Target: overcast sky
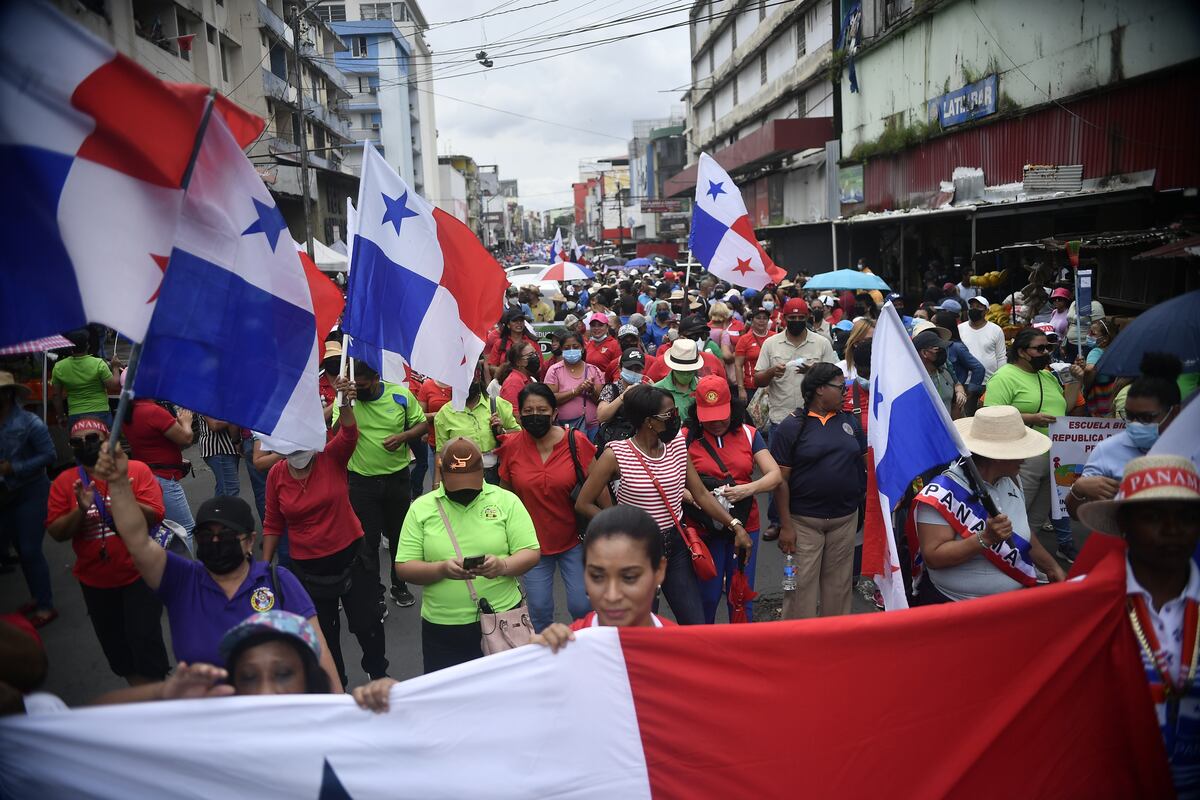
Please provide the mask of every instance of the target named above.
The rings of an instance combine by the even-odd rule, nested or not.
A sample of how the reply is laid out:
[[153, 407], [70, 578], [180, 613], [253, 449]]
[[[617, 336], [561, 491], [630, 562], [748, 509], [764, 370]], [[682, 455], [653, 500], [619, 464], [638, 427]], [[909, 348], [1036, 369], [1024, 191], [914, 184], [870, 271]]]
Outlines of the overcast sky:
[[[439, 154], [460, 153], [473, 157], [480, 164], [499, 164], [501, 179], [518, 178], [522, 204], [528, 209], [540, 210], [571, 205], [570, 183], [577, 181], [580, 160], [626, 154], [633, 119], [666, 117], [683, 106], [679, 98], [690, 76], [687, 26], [581, 50], [579, 45], [686, 21], [685, 9], [626, 24], [591, 30], [587, 27], [627, 15], [687, 7], [687, 0], [539, 0], [515, 0], [419, 0], [431, 29], [425, 34], [433, 51], [433, 83], [421, 84], [441, 96], [435, 98]], [[446, 95], [584, 129], [572, 130], [516, 117], [451, 100]], [[449, 62], [468, 61], [482, 48], [494, 62], [493, 68]], [[511, 13], [447, 25], [439, 23], [487, 13], [516, 9]], [[547, 41], [521, 41], [538, 35], [576, 33]], [[513, 64], [550, 55], [555, 57], [522, 65]]]

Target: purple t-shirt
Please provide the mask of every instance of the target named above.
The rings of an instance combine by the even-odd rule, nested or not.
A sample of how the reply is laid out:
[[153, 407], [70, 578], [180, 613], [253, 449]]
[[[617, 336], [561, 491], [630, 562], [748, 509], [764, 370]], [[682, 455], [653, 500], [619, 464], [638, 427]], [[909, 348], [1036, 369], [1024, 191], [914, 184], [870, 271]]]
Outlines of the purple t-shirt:
[[274, 609], [290, 611], [308, 619], [316, 615], [313, 602], [296, 577], [282, 566], [275, 571], [282, 603], [272, 588], [269, 566], [266, 562], [256, 560], [251, 563], [248, 575], [232, 599], [228, 599], [201, 563], [167, 552], [167, 561], [157, 593], [167, 610], [174, 653], [177, 661], [225, 666], [218, 652], [219, 641], [227, 631], [253, 614]]

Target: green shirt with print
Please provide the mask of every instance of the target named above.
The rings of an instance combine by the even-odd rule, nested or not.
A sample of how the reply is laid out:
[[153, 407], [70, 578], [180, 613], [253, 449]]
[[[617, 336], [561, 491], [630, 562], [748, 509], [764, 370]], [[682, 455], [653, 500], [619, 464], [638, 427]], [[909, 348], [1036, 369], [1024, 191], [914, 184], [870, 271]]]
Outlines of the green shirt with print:
[[682, 389], [675, 383], [673, 370], [666, 377], [652, 385], [670, 393], [681, 418], [686, 418], [694, 400], [693, 396], [698, 382], [698, 372], [694, 371], [689, 374], [691, 379], [686, 388]]
[[[361, 475], [374, 476], [395, 473], [407, 467], [413, 458], [408, 443], [390, 452], [383, 445], [384, 440], [388, 437], [411, 429], [425, 420], [425, 415], [414, 395], [403, 385], [381, 382], [382, 393], [378, 399], [369, 401], [359, 398], [354, 405], [355, 418], [359, 431], [357, 446], [348, 464], [348, 469]], [[335, 405], [332, 420], [336, 423], [340, 415], [340, 408]]]
[[[440, 453], [448, 441], [460, 437], [473, 441], [483, 454], [495, 450], [498, 443], [490, 427], [491, 407], [489, 398], [481, 397], [474, 407], [468, 406], [462, 411], [456, 411], [449, 402], [441, 408], [434, 417], [435, 449]], [[496, 402], [496, 412], [502, 427], [507, 433], [522, 429], [515, 417], [512, 404], [507, 400], [497, 397]]]
[[112, 378], [112, 373], [108, 364], [103, 360], [94, 356], [86, 355], [68, 357], [58, 361], [53, 368], [52, 384], [67, 391], [68, 410], [70, 415], [89, 413], [102, 413], [110, 411], [105, 382]]
[[[984, 406], [1011, 405], [1026, 414], [1042, 413], [1057, 417], [1065, 415], [1067, 410], [1062, 386], [1054, 375], [1044, 370], [1031, 373], [1014, 364], [1006, 364], [998, 370], [986, 384]], [[1037, 431], [1048, 435], [1048, 426], [1031, 426]]]
[[[458, 558], [438, 510], [439, 502], [445, 511], [464, 557], [490, 555], [506, 558], [524, 549], [540, 550], [533, 522], [527, 510], [514, 493], [485, 482], [479, 495], [465, 507], [449, 500], [442, 486], [417, 498], [409, 508], [399, 538], [396, 563], [418, 560], [432, 563]], [[420, 615], [431, 623], [443, 625], [469, 624], [477, 620], [478, 612], [465, 581], [453, 579], [442, 579], [423, 588]], [[516, 577], [504, 576], [491, 579], [481, 578], [472, 579], [477, 596], [487, 599], [496, 611], [508, 611], [521, 602], [521, 591]]]

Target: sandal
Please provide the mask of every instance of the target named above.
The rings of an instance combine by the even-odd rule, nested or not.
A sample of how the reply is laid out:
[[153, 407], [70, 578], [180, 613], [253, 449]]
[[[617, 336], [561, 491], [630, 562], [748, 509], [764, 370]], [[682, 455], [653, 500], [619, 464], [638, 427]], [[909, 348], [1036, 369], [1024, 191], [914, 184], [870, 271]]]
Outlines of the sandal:
[[36, 612], [29, 616], [29, 620], [34, 627], [39, 629], [51, 623], [59, 617], [59, 613], [56, 608], [48, 610]]

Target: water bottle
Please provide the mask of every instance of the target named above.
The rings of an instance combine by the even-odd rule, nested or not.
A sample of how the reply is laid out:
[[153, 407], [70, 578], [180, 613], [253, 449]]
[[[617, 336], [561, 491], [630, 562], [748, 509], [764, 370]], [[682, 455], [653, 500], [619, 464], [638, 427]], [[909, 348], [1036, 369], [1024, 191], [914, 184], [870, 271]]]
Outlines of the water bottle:
[[785, 591], [795, 591], [797, 587], [796, 580], [796, 567], [794, 555], [789, 553], [785, 557], [783, 571], [782, 589]]

